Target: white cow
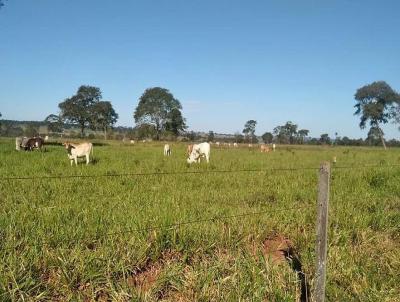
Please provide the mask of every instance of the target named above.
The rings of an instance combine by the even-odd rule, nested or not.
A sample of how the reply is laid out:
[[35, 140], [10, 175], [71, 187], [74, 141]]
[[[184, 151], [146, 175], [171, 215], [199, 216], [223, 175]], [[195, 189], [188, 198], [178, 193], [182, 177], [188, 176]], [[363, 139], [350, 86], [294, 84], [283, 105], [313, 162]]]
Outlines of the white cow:
[[272, 144], [272, 148], [274, 152], [276, 149], [276, 145], [274, 144], [276, 143]]
[[192, 163], [197, 162], [195, 163], [200, 163], [200, 158], [205, 156], [207, 163], [209, 163], [210, 155], [210, 144], [206, 142], [204, 142], [202, 143], [193, 145], [193, 147], [192, 152], [191, 152], [187, 161], [189, 164]]
[[93, 147], [92, 143], [86, 142], [80, 144], [76, 144], [68, 142], [64, 143], [63, 144], [67, 150], [68, 154], [68, 158], [70, 159], [71, 165], [72, 167], [74, 160], [76, 165], [79, 157], [86, 157], [86, 164], [89, 164], [90, 158], [90, 153], [91, 153], [93, 157]]
[[236, 142], [232, 145], [236, 148], [238, 147], [238, 144]]
[[171, 154], [171, 149], [169, 144], [165, 144], [164, 147], [164, 156], [170, 156]]

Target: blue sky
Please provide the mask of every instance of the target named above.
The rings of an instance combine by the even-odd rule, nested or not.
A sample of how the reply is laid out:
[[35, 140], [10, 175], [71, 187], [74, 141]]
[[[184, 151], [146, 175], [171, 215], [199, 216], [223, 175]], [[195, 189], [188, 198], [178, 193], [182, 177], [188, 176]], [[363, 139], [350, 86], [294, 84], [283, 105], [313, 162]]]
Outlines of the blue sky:
[[[257, 133], [261, 134], [290, 120], [311, 131], [312, 137], [325, 133], [365, 138], [366, 132], [358, 129], [358, 118], [353, 116], [354, 94], [358, 87], [377, 80], [386, 80], [395, 90], [400, 90], [400, 1], [287, 1], [181, 0], [106, 1], [92, 0], [7, 0], [0, 12], [0, 111], [5, 119], [43, 120], [48, 114], [57, 112], [59, 102], [74, 94], [81, 83], [101, 87], [104, 100], [110, 100], [120, 116], [119, 125], [134, 126], [132, 114], [140, 96], [146, 88], [157, 86], [168, 88], [181, 102], [190, 129], [231, 133], [242, 130], [247, 119], [258, 120]], [[384, 128], [388, 137], [399, 138], [400, 133], [394, 124]]]

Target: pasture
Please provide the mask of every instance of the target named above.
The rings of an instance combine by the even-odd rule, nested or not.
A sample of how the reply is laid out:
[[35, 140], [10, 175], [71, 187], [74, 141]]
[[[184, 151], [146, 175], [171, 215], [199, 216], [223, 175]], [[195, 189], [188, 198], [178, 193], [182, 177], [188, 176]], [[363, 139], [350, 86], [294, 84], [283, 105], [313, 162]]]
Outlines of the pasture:
[[[134, 145], [115, 142], [94, 146], [94, 164], [71, 166], [62, 145], [49, 145], [46, 152], [16, 152], [13, 140], [3, 138], [0, 142], [0, 236], [0, 301], [296, 301], [301, 297], [298, 276], [287, 262], [275, 263], [266, 254], [265, 240], [282, 236], [292, 241], [308, 283], [312, 288], [315, 269], [315, 228], [318, 167], [321, 162], [337, 156], [337, 164], [332, 168], [327, 279], [327, 301], [400, 301], [400, 149], [390, 149], [386, 151], [376, 148], [277, 146], [276, 152], [261, 153], [258, 148], [211, 148], [211, 163], [186, 165], [185, 144], [172, 143], [172, 156], [163, 157], [163, 143], [138, 143]], [[67, 176], [71, 175], [95, 177], [39, 178], [50, 176]], [[34, 178], [30, 179], [3, 179], [18, 176]], [[280, 168], [295, 168], [295, 170], [277, 170]], [[373, 165], [378, 167], [360, 168], [365, 165]], [[235, 170], [239, 172], [217, 172]], [[166, 172], [185, 172], [172, 174]]]

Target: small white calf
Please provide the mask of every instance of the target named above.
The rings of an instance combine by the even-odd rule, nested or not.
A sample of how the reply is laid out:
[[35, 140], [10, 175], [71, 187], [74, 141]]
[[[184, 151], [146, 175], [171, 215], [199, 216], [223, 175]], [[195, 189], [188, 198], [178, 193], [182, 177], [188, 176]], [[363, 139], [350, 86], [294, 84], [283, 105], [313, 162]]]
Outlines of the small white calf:
[[169, 144], [165, 144], [164, 147], [164, 156], [170, 156], [171, 154], [171, 149]]
[[93, 156], [93, 147], [92, 143], [86, 142], [79, 144], [70, 143], [66, 142], [67, 143], [63, 143], [63, 144], [67, 150], [68, 154], [68, 158], [70, 159], [71, 165], [72, 167], [74, 160], [76, 165], [77, 165], [78, 158], [82, 157], [86, 157], [86, 164], [89, 164], [90, 158], [90, 152]]
[[205, 156], [207, 163], [209, 163], [210, 155], [210, 144], [206, 142], [203, 143], [193, 145], [193, 147], [192, 152], [191, 152], [187, 161], [189, 164], [192, 163], [197, 162], [195, 163], [200, 163], [200, 158]]

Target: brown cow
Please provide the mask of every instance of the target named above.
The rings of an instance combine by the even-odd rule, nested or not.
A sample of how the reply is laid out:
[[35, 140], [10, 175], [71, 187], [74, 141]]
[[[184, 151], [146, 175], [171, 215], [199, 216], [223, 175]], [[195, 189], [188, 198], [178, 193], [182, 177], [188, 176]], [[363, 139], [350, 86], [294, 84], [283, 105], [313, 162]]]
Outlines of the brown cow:
[[26, 143], [24, 147], [23, 145], [24, 150], [31, 151], [34, 149], [42, 150], [42, 147], [44, 143], [44, 140], [40, 137], [35, 137], [33, 138], [29, 138]]

